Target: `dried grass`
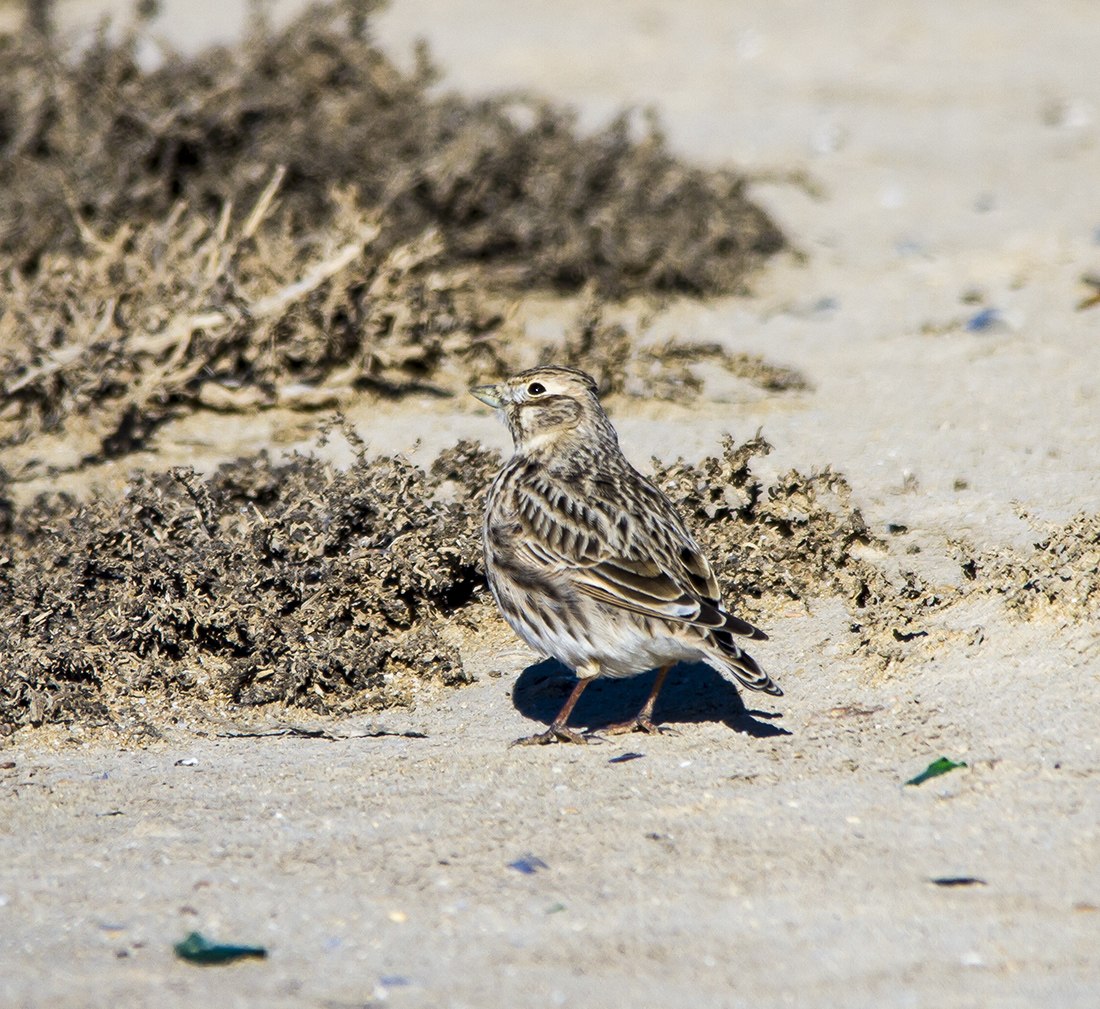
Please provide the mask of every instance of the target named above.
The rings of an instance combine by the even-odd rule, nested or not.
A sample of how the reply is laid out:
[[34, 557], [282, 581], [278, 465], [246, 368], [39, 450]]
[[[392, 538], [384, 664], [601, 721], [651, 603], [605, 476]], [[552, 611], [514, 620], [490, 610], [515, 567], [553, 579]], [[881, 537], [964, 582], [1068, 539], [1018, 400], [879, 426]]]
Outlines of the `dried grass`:
[[77, 461], [128, 452], [169, 415], [200, 406], [252, 410], [275, 402], [309, 408], [362, 389], [392, 394], [506, 369], [508, 349], [501, 343], [502, 297], [530, 286], [571, 290], [588, 283], [603, 297], [636, 292], [718, 293], [739, 290], [749, 272], [784, 242], [773, 222], [746, 198], [742, 176], [685, 166], [670, 155], [656, 126], [635, 141], [625, 117], [593, 136], [580, 136], [570, 113], [528, 96], [475, 101], [430, 90], [436, 74], [423, 52], [414, 73], [402, 74], [368, 38], [370, 2], [313, 7], [285, 29], [191, 57], [169, 54], [159, 70], [141, 69], [136, 34], [112, 42], [105, 33], [84, 53], [59, 53], [37, 35], [0, 39], [0, 252], [11, 265], [0, 278], [0, 448], [51, 433], [73, 438]]

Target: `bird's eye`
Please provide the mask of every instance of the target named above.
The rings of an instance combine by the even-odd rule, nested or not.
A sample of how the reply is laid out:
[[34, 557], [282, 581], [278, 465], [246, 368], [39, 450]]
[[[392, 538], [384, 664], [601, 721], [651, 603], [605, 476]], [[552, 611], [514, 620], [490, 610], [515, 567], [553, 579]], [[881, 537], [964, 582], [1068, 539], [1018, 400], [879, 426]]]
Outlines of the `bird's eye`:
[[546, 391], [544, 385], [538, 382], [531, 382], [527, 388], [527, 392], [532, 396], [543, 395]]

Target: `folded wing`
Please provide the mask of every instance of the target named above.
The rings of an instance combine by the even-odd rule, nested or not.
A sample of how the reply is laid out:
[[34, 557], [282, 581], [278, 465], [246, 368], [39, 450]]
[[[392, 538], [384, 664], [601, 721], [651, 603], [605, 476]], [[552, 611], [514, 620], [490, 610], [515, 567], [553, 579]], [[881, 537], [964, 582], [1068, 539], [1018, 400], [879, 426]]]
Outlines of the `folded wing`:
[[532, 489], [519, 490], [516, 512], [523, 523], [530, 526], [530, 535], [517, 537], [517, 555], [544, 573], [566, 578], [577, 591], [632, 612], [759, 640], [767, 639], [764, 632], [722, 608], [718, 585], [707, 559], [662, 494], [649, 485], [653, 498], [645, 502], [650, 521], [642, 528], [601, 508], [599, 501], [564, 498], [560, 492], [535, 497]]

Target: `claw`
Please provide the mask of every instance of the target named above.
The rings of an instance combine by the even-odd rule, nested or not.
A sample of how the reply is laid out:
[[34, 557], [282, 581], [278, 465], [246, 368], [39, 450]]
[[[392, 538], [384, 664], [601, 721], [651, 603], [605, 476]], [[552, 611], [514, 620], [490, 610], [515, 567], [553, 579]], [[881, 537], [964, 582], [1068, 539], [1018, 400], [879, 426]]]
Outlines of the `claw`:
[[567, 742], [582, 745], [588, 744], [588, 739], [580, 733], [564, 726], [552, 725], [542, 733], [516, 739], [509, 745], [514, 746], [537, 745], [547, 745], [562, 742]]
[[605, 734], [612, 735], [624, 734], [639, 731], [649, 734], [662, 734], [679, 735], [677, 731], [666, 726], [656, 724], [647, 716], [640, 715], [636, 718], [604, 727], [600, 731]]

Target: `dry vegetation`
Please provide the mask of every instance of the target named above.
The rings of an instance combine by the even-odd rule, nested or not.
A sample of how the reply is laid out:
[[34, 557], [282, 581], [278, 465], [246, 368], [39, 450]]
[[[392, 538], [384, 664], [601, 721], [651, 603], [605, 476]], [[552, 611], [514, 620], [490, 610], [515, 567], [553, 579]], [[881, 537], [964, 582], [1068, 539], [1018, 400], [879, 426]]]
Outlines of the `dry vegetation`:
[[[438, 633], [439, 620], [457, 614], [481, 591], [480, 550], [472, 493], [481, 493], [477, 456], [461, 447], [439, 459], [430, 475], [399, 459], [362, 460], [345, 473], [313, 458], [297, 457], [276, 465], [264, 456], [226, 464], [207, 480], [184, 468], [134, 479], [121, 500], [100, 498], [82, 504], [56, 495], [18, 512], [0, 560], [5, 673], [0, 674], [0, 722], [37, 722], [69, 717], [104, 719], [138, 695], [154, 704], [176, 695], [253, 704], [277, 700], [328, 710], [351, 698], [359, 706], [381, 707], [411, 700], [411, 685], [421, 676], [452, 684], [465, 681], [460, 656]], [[471, 482], [445, 502], [438, 495], [452, 468], [463, 472]]]
[[[77, 461], [128, 452], [167, 416], [199, 406], [247, 410], [277, 403], [316, 407], [350, 392], [391, 393], [503, 371], [512, 359], [501, 329], [508, 293], [533, 286], [570, 291], [589, 283], [600, 298], [631, 293], [732, 291], [784, 238], [745, 194], [742, 176], [685, 166], [670, 155], [655, 125], [635, 140], [626, 116], [592, 137], [578, 134], [570, 113], [526, 96], [471, 101], [431, 90], [436, 75], [423, 52], [415, 74], [402, 74], [369, 39], [366, 2], [314, 8], [284, 30], [191, 58], [170, 55], [157, 71], [140, 68], [136, 37], [100, 40], [83, 54], [62, 54], [35, 36], [0, 39], [0, 253], [11, 266], [0, 279], [0, 447], [52, 432], [77, 439]], [[673, 377], [668, 388], [690, 389]]]

